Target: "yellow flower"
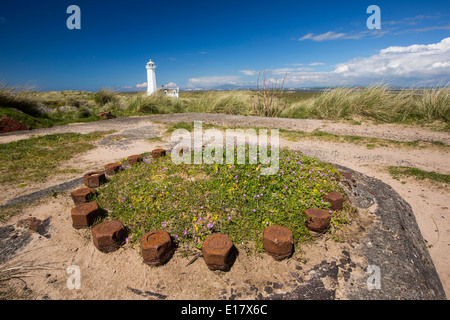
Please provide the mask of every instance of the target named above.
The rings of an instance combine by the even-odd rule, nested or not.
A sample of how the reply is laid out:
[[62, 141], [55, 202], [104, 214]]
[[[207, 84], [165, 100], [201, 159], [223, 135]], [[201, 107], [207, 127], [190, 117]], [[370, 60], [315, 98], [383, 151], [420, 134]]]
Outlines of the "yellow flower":
[[258, 167], [260, 166], [256, 167], [255, 171], [258, 171], [260, 167]]
[[195, 231], [199, 231], [197, 230], [199, 229], [197, 225], [194, 225]]

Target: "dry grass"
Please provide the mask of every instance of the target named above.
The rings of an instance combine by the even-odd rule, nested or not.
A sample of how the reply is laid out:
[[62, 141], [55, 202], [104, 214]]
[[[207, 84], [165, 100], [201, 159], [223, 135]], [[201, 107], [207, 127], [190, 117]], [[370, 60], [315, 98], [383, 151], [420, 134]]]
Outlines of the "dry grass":
[[349, 88], [339, 88], [327, 91], [321, 94], [306, 100], [291, 104], [281, 115], [282, 117], [305, 118], [334, 119], [364, 119], [373, 120], [377, 122], [392, 123], [427, 123], [435, 121], [440, 121], [448, 123], [450, 120], [450, 87], [439, 87], [428, 89], [415, 89], [398, 91], [392, 92], [387, 86], [377, 85], [361, 89]]
[[283, 94], [283, 88], [286, 77], [286, 74], [280, 84], [277, 79], [273, 79], [271, 71], [267, 80], [266, 77], [266, 73], [264, 69], [262, 79], [262, 85], [261, 89], [259, 85], [260, 79], [260, 75], [258, 75], [257, 87], [257, 91], [253, 92], [249, 91], [250, 95], [250, 102], [254, 114], [260, 116], [273, 117], [277, 117], [283, 112], [287, 105], [287, 102], [281, 99]]

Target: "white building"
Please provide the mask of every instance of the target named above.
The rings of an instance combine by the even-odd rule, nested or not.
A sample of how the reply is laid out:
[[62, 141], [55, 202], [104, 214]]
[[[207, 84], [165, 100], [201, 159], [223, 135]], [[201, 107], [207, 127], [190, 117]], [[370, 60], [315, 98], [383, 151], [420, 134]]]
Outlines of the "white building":
[[148, 96], [158, 91], [165, 95], [178, 98], [179, 96], [179, 87], [173, 86], [163, 86], [158, 89], [157, 90], [156, 75], [156, 66], [152, 60], [150, 59], [146, 66], [147, 72], [147, 94]]
[[162, 87], [158, 89], [165, 95], [172, 97], [178, 98], [179, 96], [179, 87], [173, 86], [162, 86]]
[[148, 96], [152, 94], [157, 91], [156, 78], [156, 71], [155, 73], [156, 65], [150, 59], [146, 66], [147, 72], [147, 94]]

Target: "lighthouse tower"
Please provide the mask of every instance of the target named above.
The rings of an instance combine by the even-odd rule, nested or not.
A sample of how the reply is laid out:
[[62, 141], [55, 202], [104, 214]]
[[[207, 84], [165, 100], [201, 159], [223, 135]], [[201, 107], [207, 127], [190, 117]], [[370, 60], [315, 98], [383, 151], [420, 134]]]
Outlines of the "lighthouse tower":
[[147, 94], [148, 96], [152, 94], [157, 91], [156, 77], [155, 68], [156, 70], [156, 65], [150, 59], [146, 66], [147, 72]]

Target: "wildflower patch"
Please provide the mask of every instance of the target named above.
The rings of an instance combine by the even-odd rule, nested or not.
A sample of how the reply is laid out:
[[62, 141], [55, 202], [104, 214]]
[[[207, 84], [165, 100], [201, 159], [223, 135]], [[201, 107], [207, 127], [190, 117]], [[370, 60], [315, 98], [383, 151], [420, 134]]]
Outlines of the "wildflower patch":
[[[106, 210], [110, 219], [121, 221], [131, 231], [128, 239], [131, 244], [138, 243], [145, 234], [153, 230], [165, 230], [170, 234], [178, 250], [189, 252], [196, 249], [201, 250], [204, 242], [212, 233], [226, 234], [232, 242], [256, 252], [263, 251], [263, 236], [265, 228], [276, 224], [291, 230], [294, 244], [302, 243], [313, 239], [314, 234], [308, 228], [305, 210], [311, 208], [324, 210], [332, 216], [330, 232], [334, 233], [336, 229], [349, 222], [346, 210], [333, 211], [329, 202], [324, 200], [324, 196], [332, 192], [341, 192], [337, 179], [339, 172], [332, 166], [292, 150], [284, 148], [278, 150], [279, 160], [276, 175], [264, 175], [261, 170], [262, 163], [225, 164], [227, 163], [175, 164], [170, 157], [144, 158], [142, 162], [110, 177], [110, 181], [99, 189], [95, 201]], [[247, 142], [244, 147], [248, 150], [250, 146]], [[338, 221], [339, 225], [333, 225], [333, 221]]]

